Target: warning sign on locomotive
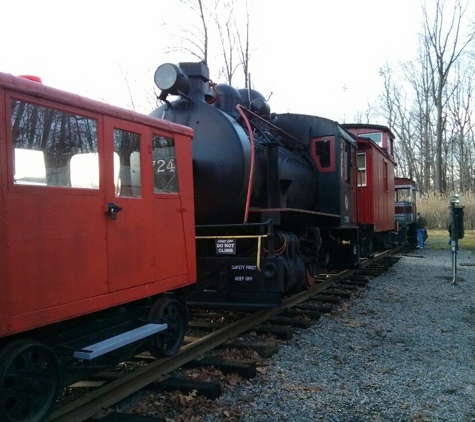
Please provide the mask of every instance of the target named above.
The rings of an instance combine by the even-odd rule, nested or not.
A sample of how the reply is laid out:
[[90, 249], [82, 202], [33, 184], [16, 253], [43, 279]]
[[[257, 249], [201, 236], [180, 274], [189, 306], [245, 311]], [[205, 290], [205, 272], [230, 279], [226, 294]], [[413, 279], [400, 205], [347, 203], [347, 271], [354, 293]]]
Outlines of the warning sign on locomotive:
[[216, 254], [231, 254], [235, 255], [236, 253], [236, 248], [235, 239], [216, 239]]

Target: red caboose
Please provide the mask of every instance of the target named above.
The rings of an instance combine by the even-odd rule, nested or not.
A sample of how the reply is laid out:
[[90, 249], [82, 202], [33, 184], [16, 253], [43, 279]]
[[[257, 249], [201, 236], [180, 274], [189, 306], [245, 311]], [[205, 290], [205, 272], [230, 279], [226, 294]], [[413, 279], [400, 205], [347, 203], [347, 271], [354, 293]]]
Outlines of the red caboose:
[[365, 124], [343, 124], [344, 128], [356, 136], [358, 145], [357, 160], [357, 197], [358, 221], [362, 229], [361, 240], [363, 255], [369, 255], [374, 251], [383, 250], [391, 241], [391, 235], [394, 231], [395, 225], [394, 198], [394, 176], [395, 162], [393, 156], [393, 148], [394, 136], [390, 129], [385, 126]]
[[[181, 299], [163, 297], [162, 293], [182, 288], [196, 282], [194, 214], [191, 141], [193, 133], [189, 128], [80, 97], [26, 79], [0, 73], [0, 315], [0, 420], [42, 420], [53, 402], [62, 377], [63, 384], [69, 381], [72, 367], [79, 362], [93, 365], [112, 351], [119, 360], [145, 344], [156, 354], [174, 354], [180, 347], [186, 327], [186, 311]], [[15, 364], [20, 359], [34, 368], [27, 375]], [[29, 388], [38, 394], [34, 401], [24, 403]]]

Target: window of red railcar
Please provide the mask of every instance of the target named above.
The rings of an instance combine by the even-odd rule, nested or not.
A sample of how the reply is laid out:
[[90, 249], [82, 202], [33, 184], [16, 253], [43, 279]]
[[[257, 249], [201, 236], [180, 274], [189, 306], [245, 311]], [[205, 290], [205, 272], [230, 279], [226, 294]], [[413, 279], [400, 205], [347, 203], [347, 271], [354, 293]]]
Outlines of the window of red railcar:
[[130, 132], [120, 129], [114, 129], [114, 177], [116, 189], [116, 196], [125, 197], [141, 197], [141, 179], [140, 156], [140, 134]]
[[375, 133], [365, 133], [360, 135], [360, 136], [371, 139], [374, 142], [381, 147], [382, 147], [382, 136], [383, 136], [382, 132], [377, 132]]
[[358, 153], [357, 156], [357, 182], [358, 186], [365, 186], [367, 185], [366, 172], [366, 154], [364, 153]]
[[167, 194], [179, 192], [178, 176], [176, 164], [176, 157], [174, 140], [163, 136], [153, 135], [152, 139], [153, 145], [153, 160], [154, 182], [154, 193], [165, 193]]
[[13, 149], [14, 173], [14, 183], [19, 184], [70, 187], [90, 189], [99, 189], [99, 170], [97, 128], [97, 120], [20, 100], [11, 100], [11, 125]]

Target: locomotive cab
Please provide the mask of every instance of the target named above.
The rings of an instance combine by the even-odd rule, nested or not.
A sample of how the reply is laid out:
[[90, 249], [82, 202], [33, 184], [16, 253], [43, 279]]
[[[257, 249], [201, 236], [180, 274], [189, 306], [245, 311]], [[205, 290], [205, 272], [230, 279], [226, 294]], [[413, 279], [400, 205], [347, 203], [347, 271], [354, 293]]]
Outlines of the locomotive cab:
[[358, 267], [360, 257], [358, 228], [356, 222], [356, 203], [355, 188], [356, 156], [357, 144], [354, 138], [336, 122], [322, 117], [292, 114], [278, 114], [275, 119], [276, 125], [300, 140], [305, 144], [309, 155], [317, 170], [315, 175], [318, 179], [319, 189], [315, 209], [318, 214], [318, 222], [323, 240], [322, 255], [325, 260], [325, 266], [329, 268], [352, 267]]

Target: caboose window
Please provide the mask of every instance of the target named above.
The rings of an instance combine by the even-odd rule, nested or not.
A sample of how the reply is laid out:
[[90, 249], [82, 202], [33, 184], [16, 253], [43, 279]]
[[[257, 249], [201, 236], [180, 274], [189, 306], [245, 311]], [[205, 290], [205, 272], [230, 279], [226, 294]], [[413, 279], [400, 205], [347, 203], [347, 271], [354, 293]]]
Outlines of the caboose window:
[[179, 191], [178, 178], [176, 164], [176, 160], [174, 140], [163, 136], [153, 135], [152, 139], [153, 145], [153, 160], [154, 182], [154, 193], [178, 193]]
[[140, 156], [140, 135], [138, 134], [119, 129], [114, 129], [114, 176], [116, 192], [116, 196], [125, 197], [141, 197], [141, 179]]
[[14, 170], [14, 184], [20, 184], [54, 186], [58, 186], [99, 189], [99, 172], [97, 140], [97, 124], [96, 120], [79, 115], [18, 100], [11, 100], [11, 130], [13, 150]]
[[362, 134], [359, 136], [371, 139], [374, 142], [380, 146], [382, 146], [382, 132], [379, 132], [375, 133], [368, 133]]
[[364, 153], [358, 153], [357, 156], [357, 180], [358, 186], [365, 186], [367, 185], [366, 176], [366, 154]]

